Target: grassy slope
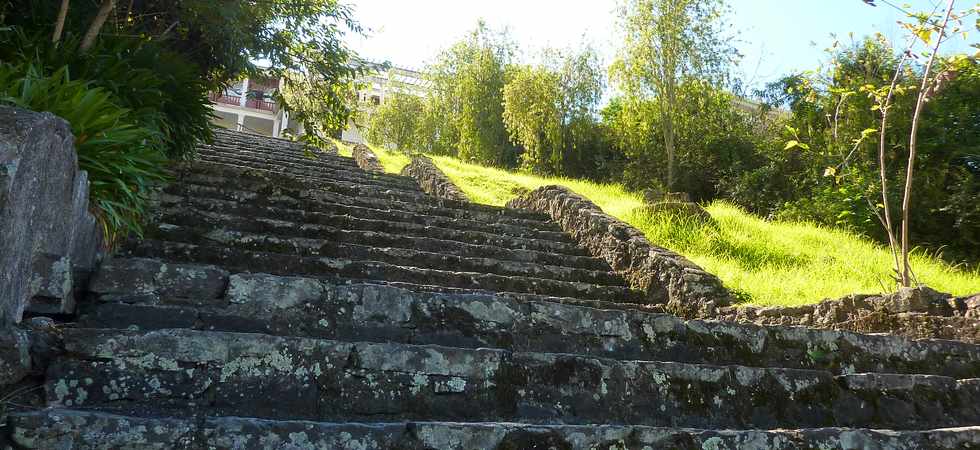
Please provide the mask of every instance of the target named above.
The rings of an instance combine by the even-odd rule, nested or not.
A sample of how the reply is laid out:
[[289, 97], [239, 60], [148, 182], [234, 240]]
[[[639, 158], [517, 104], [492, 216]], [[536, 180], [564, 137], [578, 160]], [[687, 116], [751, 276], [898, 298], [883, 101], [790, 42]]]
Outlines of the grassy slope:
[[[718, 201], [705, 207], [716, 221], [716, 226], [706, 226], [658, 217], [652, 218], [640, 213], [641, 198], [617, 185], [560, 178], [544, 177], [469, 164], [452, 158], [432, 157], [437, 165], [475, 202], [500, 206], [523, 190], [551, 184], [563, 185], [592, 200], [606, 212], [641, 229], [652, 242], [678, 252], [720, 277], [726, 285], [751, 303], [762, 305], [798, 305], [855, 293], [873, 293], [885, 291], [889, 288], [890, 255], [886, 249], [854, 234], [806, 223], [769, 222], [747, 213], [736, 206]], [[920, 280], [936, 289], [965, 296], [980, 291], [980, 271], [964, 272], [921, 253], [913, 256], [913, 265]], [[405, 155], [374, 148], [388, 172], [397, 172], [409, 161]], [[341, 154], [349, 154], [349, 149], [341, 145]]]

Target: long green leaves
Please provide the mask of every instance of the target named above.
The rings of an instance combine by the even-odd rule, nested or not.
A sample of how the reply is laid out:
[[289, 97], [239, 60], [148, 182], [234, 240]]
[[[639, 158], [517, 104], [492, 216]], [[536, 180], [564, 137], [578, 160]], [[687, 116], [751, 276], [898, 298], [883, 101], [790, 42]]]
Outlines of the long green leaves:
[[50, 112], [68, 121], [72, 126], [80, 169], [88, 171], [90, 183], [90, 202], [98, 215], [109, 242], [130, 231], [140, 234], [142, 230], [140, 222], [154, 184], [165, 180], [164, 136], [157, 130], [141, 126], [135, 121], [131, 110], [118, 106], [107, 91], [88, 82], [71, 80], [67, 66], [49, 74], [34, 64], [0, 64], [0, 102], [32, 110]]

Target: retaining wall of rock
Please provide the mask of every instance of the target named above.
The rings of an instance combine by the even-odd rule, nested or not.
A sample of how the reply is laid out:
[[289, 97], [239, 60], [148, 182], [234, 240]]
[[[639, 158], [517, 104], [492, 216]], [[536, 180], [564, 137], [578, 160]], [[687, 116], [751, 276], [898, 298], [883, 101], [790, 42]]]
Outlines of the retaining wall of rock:
[[639, 230], [605, 213], [590, 201], [561, 186], [545, 186], [509, 201], [507, 207], [527, 209], [548, 214], [567, 232], [594, 255], [605, 259], [613, 269], [622, 274], [632, 288], [642, 292], [648, 304], [667, 304], [669, 310], [686, 315], [696, 314], [699, 310], [713, 310], [717, 306], [731, 304], [731, 296], [719, 279], [677, 253], [651, 244]]
[[401, 171], [401, 175], [405, 176], [409, 176], [415, 179], [421, 187], [423, 191], [433, 196], [447, 200], [463, 202], [470, 202], [466, 196], [434, 163], [430, 158], [422, 155], [417, 155], [412, 157], [411, 162]]
[[102, 245], [101, 229], [88, 207], [88, 181], [86, 172], [79, 170], [70, 127], [65, 121], [49, 113], [39, 113], [0, 105], [0, 253], [0, 327], [19, 322], [27, 308], [43, 314], [70, 313], [74, 306], [74, 287], [81, 284], [97, 263]]
[[924, 287], [900, 289], [897, 293], [882, 295], [851, 295], [835, 300], [828, 300], [815, 304], [792, 307], [722, 307], [712, 311], [702, 311], [699, 317], [729, 321], [748, 322], [763, 325], [802, 326], [817, 328], [844, 330], [865, 333], [885, 333], [901, 335], [918, 339], [935, 338], [980, 343], [980, 294], [959, 298]]
[[367, 145], [361, 144], [357, 144], [353, 147], [352, 156], [359, 167], [365, 170], [373, 172], [384, 173], [384, 168], [380, 161]]

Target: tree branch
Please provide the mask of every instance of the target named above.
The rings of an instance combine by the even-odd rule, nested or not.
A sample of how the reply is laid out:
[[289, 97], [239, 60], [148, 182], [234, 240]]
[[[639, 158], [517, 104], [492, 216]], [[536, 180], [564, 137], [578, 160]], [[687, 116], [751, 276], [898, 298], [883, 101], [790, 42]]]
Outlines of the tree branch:
[[909, 259], [909, 234], [910, 226], [909, 219], [911, 204], [911, 193], [916, 151], [916, 145], [919, 119], [925, 102], [929, 83], [929, 75], [935, 60], [954, 6], [955, 0], [949, 0], [944, 19], [939, 28], [939, 36], [936, 41], [925, 69], [912, 120], [908, 160], [902, 208], [902, 216], [901, 239], [903, 264], [901, 277], [903, 286], [911, 286], [911, 271]]
[[104, 0], [99, 9], [98, 13], [91, 23], [80, 45], [80, 51], [84, 53], [91, 48], [94, 43], [113, 8], [115, 7], [116, 0]]

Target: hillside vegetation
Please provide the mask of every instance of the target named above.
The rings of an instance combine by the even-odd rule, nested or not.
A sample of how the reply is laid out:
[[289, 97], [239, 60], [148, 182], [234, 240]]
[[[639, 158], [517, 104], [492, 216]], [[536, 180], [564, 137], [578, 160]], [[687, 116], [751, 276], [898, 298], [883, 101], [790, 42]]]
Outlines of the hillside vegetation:
[[[618, 184], [601, 184], [582, 180], [540, 176], [471, 164], [450, 157], [432, 156], [436, 164], [475, 202], [499, 206], [524, 191], [551, 184], [563, 185], [590, 199], [606, 212], [631, 224], [644, 232], [651, 242], [680, 253], [721, 278], [727, 287], [750, 304], [788, 306], [812, 303], [853, 293], [880, 293], [894, 288], [890, 278], [890, 256], [886, 248], [856, 234], [811, 223], [763, 220], [728, 202], [715, 201], [705, 206], [716, 222], [713, 226], [665, 217], [649, 217], [637, 212], [643, 201], [637, 194], [629, 192]], [[961, 270], [923, 252], [916, 252], [912, 257], [918, 280], [938, 290], [964, 296], [980, 291], [980, 271]], [[410, 161], [405, 154], [372, 147], [388, 172], [396, 173]], [[340, 143], [341, 153], [349, 155], [350, 148]]]

